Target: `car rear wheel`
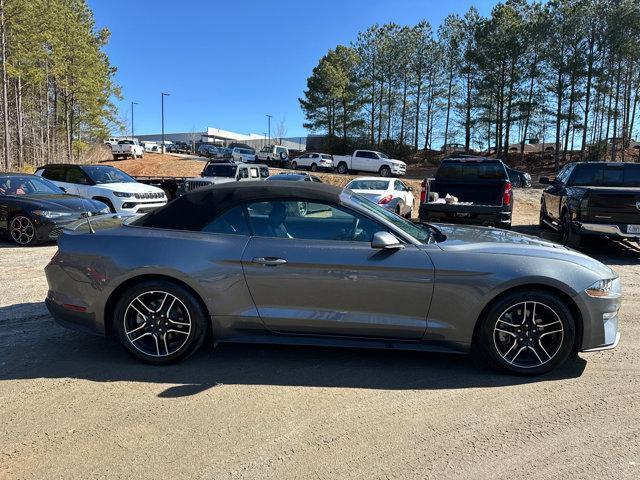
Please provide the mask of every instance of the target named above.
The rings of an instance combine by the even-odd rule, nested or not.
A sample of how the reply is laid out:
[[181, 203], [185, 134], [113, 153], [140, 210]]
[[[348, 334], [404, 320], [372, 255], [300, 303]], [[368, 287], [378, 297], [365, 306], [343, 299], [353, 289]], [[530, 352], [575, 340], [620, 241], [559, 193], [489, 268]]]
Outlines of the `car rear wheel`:
[[502, 371], [522, 375], [535, 375], [549, 372], [565, 361], [571, 352], [575, 337], [575, 324], [571, 313], [566, 304], [556, 295], [543, 290], [533, 289], [529, 291], [517, 291], [507, 295], [494, 303], [483, 320], [475, 340], [474, 349], [481, 352], [484, 358], [488, 358], [493, 366]]
[[382, 166], [379, 171], [380, 176], [383, 177], [388, 177], [391, 175], [391, 171], [389, 167], [387, 166]]
[[339, 163], [336, 169], [338, 174], [344, 174], [348, 173], [348, 169], [346, 163], [342, 162], [340, 163]]
[[118, 301], [115, 311], [114, 322], [121, 342], [128, 351], [141, 361], [152, 364], [161, 365], [173, 363], [182, 360], [195, 352], [203, 343], [207, 327], [206, 321], [207, 315], [200, 303], [186, 288], [169, 281], [159, 280], [142, 282], [125, 291]]
[[561, 232], [562, 244], [568, 247], [576, 249], [580, 247], [581, 241], [582, 240], [581, 235], [574, 232], [571, 222], [571, 218], [569, 212], [565, 211], [562, 224]]
[[14, 243], [21, 246], [32, 246], [37, 244], [36, 230], [33, 222], [27, 215], [19, 214], [11, 218], [9, 225], [9, 233]]

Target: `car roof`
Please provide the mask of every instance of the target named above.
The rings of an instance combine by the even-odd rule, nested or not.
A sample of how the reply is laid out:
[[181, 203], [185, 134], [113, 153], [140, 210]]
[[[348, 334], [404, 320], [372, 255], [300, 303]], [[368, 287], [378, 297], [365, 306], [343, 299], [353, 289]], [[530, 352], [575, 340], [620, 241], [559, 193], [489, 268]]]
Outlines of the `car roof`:
[[[260, 181], [233, 182], [195, 189], [176, 199], [166, 205], [147, 214], [132, 224], [136, 225], [155, 228], [189, 230], [200, 230], [213, 218], [224, 212], [245, 202], [296, 199], [303, 199], [311, 201], [334, 203], [339, 203], [342, 189], [326, 184], [311, 182], [301, 182], [277, 181]], [[212, 208], [198, 208], [205, 203]]]
[[583, 162], [570, 162], [565, 165], [576, 165], [589, 164], [587, 165], [596, 164], [605, 164], [609, 166], [615, 166], [634, 165], [634, 163], [624, 162], [611, 162], [603, 160], [597, 160], [599, 161]]
[[349, 183], [353, 181], [360, 180], [366, 180], [368, 181], [373, 180], [390, 181], [394, 180], [399, 180], [401, 179], [393, 178], [385, 178], [378, 176], [360, 176], [351, 180]]

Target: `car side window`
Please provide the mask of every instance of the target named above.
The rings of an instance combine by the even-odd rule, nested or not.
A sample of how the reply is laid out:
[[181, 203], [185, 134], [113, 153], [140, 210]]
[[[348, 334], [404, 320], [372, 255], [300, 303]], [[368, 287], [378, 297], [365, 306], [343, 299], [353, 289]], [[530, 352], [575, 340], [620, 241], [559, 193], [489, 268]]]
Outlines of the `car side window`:
[[254, 235], [264, 237], [332, 241], [371, 242], [374, 234], [379, 231], [389, 231], [385, 227], [370, 219], [348, 209], [334, 205], [316, 202], [284, 200], [273, 200], [266, 202], [254, 202], [246, 204], [249, 221]]
[[66, 177], [66, 182], [75, 184], [86, 185], [89, 183], [85, 173], [81, 169], [77, 168], [71, 168], [67, 170]]
[[246, 168], [242, 168], [239, 170], [238, 177], [240, 179], [244, 179], [249, 178], [249, 174], [247, 169]]
[[270, 176], [269, 171], [267, 167], [260, 167], [260, 174], [262, 178], [267, 178]]
[[394, 190], [397, 191], [405, 191], [404, 185], [399, 180], [395, 180], [394, 183]]
[[65, 169], [61, 167], [47, 167], [43, 170], [42, 177], [52, 181], [65, 182]]
[[252, 179], [260, 178], [259, 177], [259, 173], [258, 168], [253, 167], [251, 168], [250, 169], [250, 175]]
[[225, 212], [219, 215], [202, 229], [202, 232], [209, 233], [244, 235], [248, 235], [250, 234], [243, 207], [239, 206]]

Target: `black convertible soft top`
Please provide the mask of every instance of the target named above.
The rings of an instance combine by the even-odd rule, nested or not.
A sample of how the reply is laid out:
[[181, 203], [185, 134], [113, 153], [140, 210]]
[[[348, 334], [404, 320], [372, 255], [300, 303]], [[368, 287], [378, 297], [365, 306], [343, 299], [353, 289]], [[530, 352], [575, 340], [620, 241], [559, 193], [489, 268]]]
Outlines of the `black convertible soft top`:
[[133, 225], [156, 228], [199, 231], [219, 214], [245, 202], [294, 199], [332, 203], [338, 203], [341, 189], [334, 186], [319, 183], [280, 181], [251, 181], [249, 182], [232, 182], [194, 190], [158, 209], [132, 222]]

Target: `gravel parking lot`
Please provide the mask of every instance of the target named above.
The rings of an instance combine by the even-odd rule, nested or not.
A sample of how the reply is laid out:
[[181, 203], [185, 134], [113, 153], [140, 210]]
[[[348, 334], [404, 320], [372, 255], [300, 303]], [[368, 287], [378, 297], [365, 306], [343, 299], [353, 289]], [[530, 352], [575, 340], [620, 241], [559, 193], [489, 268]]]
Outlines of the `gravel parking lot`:
[[[68, 331], [56, 325], [44, 308], [46, 285], [43, 268], [55, 251], [55, 245], [24, 249], [0, 241], [0, 478], [206, 478], [210, 479], [357, 478], [367, 479], [448, 478], [629, 478], [640, 478], [640, 249], [611, 242], [592, 243], [585, 252], [612, 266], [621, 275], [625, 299], [621, 314], [621, 340], [617, 350], [579, 355], [553, 374], [533, 379], [507, 376], [480, 369], [464, 356], [400, 352], [241, 345], [225, 345], [204, 349], [183, 364], [161, 368], [138, 364], [113, 340]], [[516, 193], [515, 229], [536, 235], [538, 190]]]

